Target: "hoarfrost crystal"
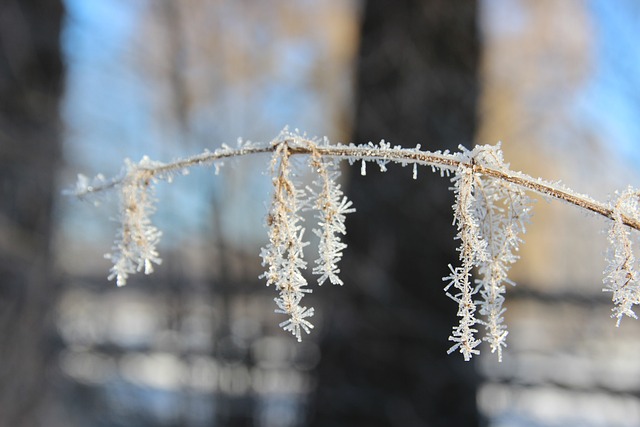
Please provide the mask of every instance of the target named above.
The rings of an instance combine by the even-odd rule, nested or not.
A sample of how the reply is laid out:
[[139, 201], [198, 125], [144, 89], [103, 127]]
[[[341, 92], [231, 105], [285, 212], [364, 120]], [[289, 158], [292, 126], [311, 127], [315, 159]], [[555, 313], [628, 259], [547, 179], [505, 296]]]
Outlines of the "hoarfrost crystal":
[[299, 305], [304, 295], [311, 292], [307, 287], [307, 282], [302, 273], [307, 265], [303, 258], [303, 248], [309, 244], [303, 240], [304, 230], [300, 224], [302, 220], [301, 211], [306, 203], [306, 195], [304, 191], [296, 186], [290, 164], [290, 154], [288, 145], [282, 143], [274, 152], [271, 165], [273, 176], [274, 192], [270, 209], [267, 218], [267, 225], [269, 229], [269, 243], [261, 250], [262, 264], [268, 268], [260, 277], [267, 279], [267, 286], [275, 284], [280, 295], [275, 300], [278, 308], [275, 312], [288, 315], [290, 319], [280, 324], [284, 329], [291, 332], [301, 342], [301, 329], [308, 333], [312, 327], [311, 323], [306, 319], [313, 315], [313, 309], [308, 309]]
[[113, 263], [108, 280], [116, 279], [117, 286], [125, 286], [129, 275], [142, 271], [146, 274], [151, 274], [153, 270], [153, 264], [160, 264], [161, 260], [156, 248], [162, 234], [151, 222], [150, 217], [155, 211], [153, 192], [154, 177], [145, 169], [150, 166], [149, 159], [145, 157], [137, 165], [129, 161], [125, 162], [125, 176], [120, 187], [119, 210], [119, 216], [120, 226], [112, 253], [105, 254], [105, 258], [110, 259]]
[[351, 202], [344, 196], [340, 186], [337, 182], [340, 175], [338, 166], [334, 160], [322, 159], [319, 155], [311, 156], [311, 165], [319, 175], [313, 184], [320, 189], [317, 193], [313, 189], [309, 189], [315, 201], [314, 206], [317, 211], [316, 217], [319, 221], [320, 228], [312, 230], [320, 238], [319, 247], [319, 257], [316, 261], [317, 266], [313, 268], [313, 274], [319, 275], [318, 284], [322, 285], [327, 279], [333, 284], [343, 285], [343, 281], [338, 276], [339, 271], [338, 263], [342, 257], [342, 250], [346, 248], [346, 244], [341, 241], [340, 235], [346, 235], [345, 220], [345, 214], [355, 212]]
[[614, 220], [611, 225], [608, 236], [610, 247], [607, 257], [608, 264], [604, 272], [605, 292], [612, 292], [612, 300], [614, 304], [612, 316], [617, 319], [617, 326], [619, 326], [623, 316], [627, 316], [638, 319], [632, 307], [640, 302], [640, 277], [636, 260], [633, 252], [632, 233], [622, 222], [622, 214], [635, 219], [640, 219], [640, 192], [630, 187], [620, 195], [613, 209]]

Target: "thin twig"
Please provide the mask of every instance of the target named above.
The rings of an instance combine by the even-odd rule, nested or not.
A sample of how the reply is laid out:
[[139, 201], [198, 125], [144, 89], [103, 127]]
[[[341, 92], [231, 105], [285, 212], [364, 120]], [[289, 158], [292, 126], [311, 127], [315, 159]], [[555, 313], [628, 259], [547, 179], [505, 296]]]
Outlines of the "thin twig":
[[[609, 204], [596, 201], [588, 197], [520, 172], [500, 170], [470, 162], [461, 161], [456, 154], [425, 151], [417, 149], [395, 148], [385, 148], [372, 145], [357, 146], [353, 145], [319, 145], [311, 140], [301, 138], [296, 140], [286, 139], [275, 141], [268, 145], [233, 149], [227, 148], [201, 154], [162, 165], [142, 168], [154, 175], [170, 174], [192, 166], [210, 164], [226, 158], [242, 157], [247, 155], [273, 152], [281, 144], [287, 144], [291, 154], [312, 154], [314, 151], [322, 156], [353, 160], [376, 161], [384, 160], [404, 164], [418, 164], [452, 171], [459, 167], [472, 168], [474, 172], [509, 182], [531, 191], [563, 201], [610, 219], [614, 220], [614, 211]], [[124, 181], [124, 176], [90, 187], [72, 194], [80, 197], [110, 189]], [[626, 215], [621, 215], [621, 223], [640, 231], [640, 221]]]

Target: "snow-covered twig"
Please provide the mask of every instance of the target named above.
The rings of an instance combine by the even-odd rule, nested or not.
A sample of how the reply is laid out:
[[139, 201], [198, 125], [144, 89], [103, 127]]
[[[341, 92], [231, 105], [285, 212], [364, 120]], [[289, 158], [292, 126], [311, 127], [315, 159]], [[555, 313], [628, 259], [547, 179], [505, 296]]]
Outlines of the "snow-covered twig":
[[[419, 145], [414, 148], [403, 148], [384, 141], [359, 145], [330, 144], [327, 140], [316, 140], [286, 129], [270, 143], [239, 142], [236, 148], [226, 147], [167, 163], [153, 162], [146, 158], [137, 164], [127, 162], [121, 175], [109, 180], [99, 177], [92, 181], [80, 175], [76, 187], [66, 193], [82, 198], [116, 188], [121, 191], [120, 230], [112, 253], [107, 255], [114, 262], [109, 278], [116, 278], [118, 285], [124, 285], [129, 275], [139, 271], [150, 273], [161, 260], [156, 250], [161, 233], [151, 223], [149, 217], [154, 211], [152, 186], [159, 180], [171, 180], [174, 175], [198, 165], [213, 166], [218, 170], [225, 159], [260, 153], [272, 153], [271, 172], [274, 191], [267, 219], [269, 241], [262, 250], [263, 265], [267, 268], [262, 277], [279, 291], [276, 312], [288, 315], [289, 319], [280, 325], [301, 341], [301, 331], [309, 332], [313, 326], [309, 320], [315, 309], [300, 306], [302, 298], [311, 291], [302, 271], [307, 267], [302, 249], [309, 244], [304, 240], [301, 213], [303, 209], [316, 210], [319, 223], [314, 232], [320, 238], [319, 257], [313, 270], [320, 285], [326, 281], [342, 285], [338, 264], [346, 247], [340, 236], [346, 234], [345, 215], [356, 211], [340, 188], [338, 162], [343, 160], [360, 165], [362, 175], [366, 174], [367, 162], [376, 164], [384, 172], [389, 162], [412, 166], [415, 179], [418, 166], [426, 166], [453, 180], [455, 193], [454, 222], [458, 229], [460, 267], [451, 266], [445, 289], [458, 304], [459, 323], [454, 329], [450, 338], [454, 343], [449, 352], [459, 350], [467, 361], [478, 352], [477, 325], [485, 325], [485, 339], [500, 360], [508, 331], [503, 322], [503, 305], [509, 268], [518, 258], [516, 252], [531, 212], [531, 205], [526, 190], [557, 199], [612, 220], [609, 236], [612, 246], [605, 276], [606, 290], [613, 292], [614, 314], [619, 323], [623, 315], [635, 317], [632, 307], [640, 302], [639, 276], [631, 242], [631, 234], [640, 231], [639, 190], [629, 188], [613, 203], [600, 202], [558, 184], [511, 170], [502, 157], [500, 146], [479, 146], [470, 151], [461, 146], [459, 153], [421, 150]], [[295, 178], [289, 158], [298, 155], [310, 156], [309, 166], [316, 175], [313, 187], [303, 188]], [[474, 283], [471, 279], [474, 268], [479, 273]], [[476, 310], [483, 318], [476, 319]]]

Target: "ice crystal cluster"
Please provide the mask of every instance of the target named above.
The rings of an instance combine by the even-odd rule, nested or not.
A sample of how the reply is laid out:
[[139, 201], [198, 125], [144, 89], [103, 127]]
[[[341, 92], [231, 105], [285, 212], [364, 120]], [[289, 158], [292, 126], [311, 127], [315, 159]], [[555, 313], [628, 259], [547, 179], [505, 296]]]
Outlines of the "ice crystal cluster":
[[274, 152], [271, 167], [273, 178], [274, 192], [267, 222], [269, 229], [269, 242], [262, 252], [263, 266], [269, 267], [261, 277], [266, 279], [267, 286], [274, 285], [280, 294], [275, 300], [278, 307], [277, 313], [286, 314], [290, 318], [279, 325], [285, 330], [291, 331], [300, 342], [302, 330], [309, 333], [313, 325], [306, 319], [314, 315], [314, 309], [301, 306], [300, 303], [305, 294], [311, 292], [302, 271], [308, 266], [304, 259], [303, 250], [309, 243], [304, 241], [304, 234], [305, 230], [301, 225], [302, 220], [301, 212], [307, 203], [305, 190], [296, 187], [290, 161], [289, 148], [285, 145], [280, 145]]
[[125, 163], [125, 176], [120, 186], [119, 203], [120, 225], [112, 253], [105, 254], [105, 258], [110, 259], [113, 264], [110, 271], [109, 280], [116, 279], [117, 286], [125, 286], [129, 275], [142, 271], [146, 274], [153, 273], [153, 264], [160, 264], [161, 260], [156, 248], [162, 233], [151, 223], [150, 216], [155, 212], [153, 188], [156, 179], [147, 169], [161, 165], [159, 162], [152, 162], [145, 156], [139, 164], [135, 164], [127, 159]]
[[[377, 144], [334, 144], [285, 129], [272, 141], [264, 144], [239, 141], [235, 148], [224, 145], [219, 149], [169, 163], [154, 162], [145, 157], [138, 163], [127, 161], [120, 176], [107, 180], [100, 176], [92, 181], [80, 175], [76, 187], [68, 193], [81, 198], [112, 189], [119, 190], [119, 228], [112, 251], [105, 256], [113, 262], [108, 279], [115, 279], [118, 286], [125, 285], [130, 275], [143, 271], [148, 275], [161, 260], [156, 248], [162, 234], [149, 220], [155, 209], [154, 186], [161, 180], [170, 182], [174, 175], [198, 165], [213, 166], [217, 173], [225, 159], [260, 153], [271, 153], [270, 172], [273, 191], [266, 218], [268, 241], [260, 253], [265, 271], [260, 277], [277, 291], [275, 312], [287, 316], [279, 325], [301, 341], [304, 333], [311, 333], [314, 308], [302, 305], [303, 297], [312, 291], [306, 274], [307, 266], [303, 251], [309, 244], [305, 236], [303, 212], [312, 210], [317, 223], [311, 230], [318, 238], [318, 257], [311, 270], [319, 286], [326, 282], [342, 286], [339, 264], [346, 246], [342, 239], [346, 232], [345, 217], [356, 210], [341, 190], [339, 162], [358, 163], [362, 174], [366, 174], [367, 163], [374, 163], [384, 172], [390, 162], [413, 167], [412, 176], [416, 179], [418, 166], [426, 166], [451, 179], [455, 200], [453, 207], [453, 222], [457, 230], [459, 265], [449, 265], [449, 274], [444, 277], [446, 294], [457, 304], [458, 324], [454, 326], [449, 339], [453, 344], [447, 352], [460, 352], [466, 361], [478, 354], [483, 340], [501, 361], [508, 333], [504, 320], [506, 287], [515, 284], [508, 279], [509, 268], [518, 260], [517, 252], [531, 214], [529, 191], [566, 202], [608, 219], [610, 249], [604, 274], [605, 291], [612, 293], [612, 315], [619, 325], [623, 316], [637, 317], [633, 309], [640, 301], [640, 277], [633, 248], [640, 226], [640, 191], [629, 187], [611, 203], [601, 203], [560, 185], [511, 170], [504, 160], [500, 146], [477, 146], [471, 150], [461, 147], [454, 153], [393, 146], [384, 140]], [[294, 160], [293, 156], [306, 157], [305, 170], [315, 175], [311, 185], [304, 186]], [[479, 328], [485, 333], [479, 339]]]
[[[458, 305], [459, 325], [455, 327], [449, 339], [455, 343], [448, 352], [459, 350], [466, 361], [479, 352], [476, 347], [481, 343], [475, 336], [475, 324], [483, 325], [487, 331], [484, 340], [488, 342], [492, 352], [497, 352], [500, 361], [502, 357], [502, 348], [506, 346], [507, 329], [503, 322], [505, 309], [503, 305], [507, 284], [515, 284], [506, 277], [510, 266], [519, 259], [516, 253], [529, 218], [531, 201], [522, 188], [512, 183], [475, 172], [475, 168], [459, 166], [452, 179], [456, 197], [454, 207], [454, 222], [458, 230], [456, 239], [460, 240], [459, 255], [462, 266], [456, 267], [449, 266], [451, 274], [443, 279], [448, 282], [445, 291], [452, 287], [456, 290], [456, 294], [447, 293]], [[482, 166], [505, 172], [508, 168], [503, 159], [502, 152], [498, 146], [476, 146], [472, 152], [460, 147], [461, 165]], [[472, 283], [472, 270], [477, 267], [477, 279]], [[476, 306], [484, 319], [475, 318]], [[481, 297], [473, 299], [477, 293]]]
[[327, 279], [332, 283], [342, 285], [342, 280], [338, 277], [339, 269], [337, 265], [342, 256], [342, 251], [346, 246], [341, 240], [340, 236], [345, 234], [345, 215], [354, 211], [337, 182], [340, 173], [334, 159], [323, 159], [316, 151], [312, 151], [309, 163], [311, 167], [317, 174], [317, 178], [313, 183], [316, 188], [308, 187], [302, 188], [290, 163], [291, 149], [302, 143], [303, 148], [308, 144], [296, 134], [285, 133], [291, 144], [277, 144], [272, 156], [271, 169], [274, 190], [271, 204], [267, 217], [269, 242], [262, 250], [263, 266], [268, 268], [260, 278], [265, 278], [268, 286], [273, 284], [280, 294], [275, 300], [278, 308], [275, 313], [286, 314], [289, 318], [279, 324], [283, 329], [290, 332], [301, 342], [301, 331], [308, 333], [314, 327], [308, 319], [314, 315], [314, 309], [301, 306], [301, 301], [305, 294], [312, 292], [302, 271], [308, 266], [303, 256], [303, 248], [309, 244], [304, 239], [305, 230], [300, 224], [303, 220], [301, 214], [302, 210], [313, 209], [317, 211], [318, 227], [312, 231], [319, 237], [319, 257], [312, 273], [318, 275], [318, 284], [322, 285]]
[[618, 197], [613, 209], [613, 218], [608, 235], [610, 246], [608, 257], [608, 264], [605, 273], [604, 281], [606, 286], [604, 290], [613, 294], [612, 298], [614, 305], [612, 317], [617, 318], [617, 326], [624, 315], [638, 319], [632, 308], [640, 302], [640, 277], [638, 273], [638, 266], [633, 252], [631, 230], [623, 224], [622, 218], [623, 214], [640, 221], [640, 192], [630, 187]]

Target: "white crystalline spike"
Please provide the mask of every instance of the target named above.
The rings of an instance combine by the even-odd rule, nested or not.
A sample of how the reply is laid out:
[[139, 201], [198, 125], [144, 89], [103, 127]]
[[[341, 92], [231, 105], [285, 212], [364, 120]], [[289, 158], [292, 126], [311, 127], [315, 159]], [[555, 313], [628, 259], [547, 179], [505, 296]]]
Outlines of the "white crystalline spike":
[[312, 164], [318, 173], [318, 177], [314, 182], [314, 186], [319, 189], [311, 193], [315, 196], [314, 208], [318, 210], [316, 216], [320, 228], [314, 229], [314, 233], [320, 237], [319, 248], [319, 257], [316, 261], [317, 266], [313, 268], [313, 274], [318, 275], [318, 284], [322, 285], [327, 279], [333, 284], [342, 285], [343, 281], [338, 276], [339, 271], [338, 264], [342, 257], [342, 250], [347, 247], [341, 240], [341, 235], [346, 234], [345, 222], [345, 215], [356, 210], [351, 207], [352, 203], [345, 197], [337, 181], [340, 175], [337, 163], [331, 160], [312, 159]]
[[463, 354], [465, 360], [469, 360], [478, 351], [474, 348], [481, 342], [474, 337], [477, 331], [473, 326], [478, 323], [475, 316], [476, 306], [472, 297], [476, 291], [471, 282], [471, 272], [474, 267], [487, 258], [486, 243], [482, 238], [480, 228], [474, 212], [475, 194], [474, 196], [475, 178], [471, 170], [460, 166], [453, 179], [456, 201], [454, 205], [454, 222], [458, 230], [457, 238], [461, 241], [459, 249], [461, 266], [454, 268], [450, 266], [451, 275], [444, 278], [448, 283], [444, 289], [454, 288], [456, 293], [450, 296], [458, 303], [458, 310], [459, 324], [453, 328], [450, 340], [457, 343], [449, 350], [453, 351], [457, 349]]
[[[466, 197], [466, 207], [462, 210], [463, 205], [457, 206], [454, 217], [462, 234], [464, 219], [460, 213], [466, 211], [473, 220], [467, 222], [466, 230], [483, 242], [474, 241], [469, 235], [459, 234], [461, 259], [464, 252], [464, 242], [470, 242], [470, 246], [483, 246], [484, 257], [469, 250], [478, 273], [478, 278], [475, 283], [481, 299], [473, 303], [479, 306], [479, 314], [485, 318], [477, 323], [485, 325], [486, 333], [484, 340], [488, 342], [492, 352], [497, 353], [499, 361], [502, 357], [502, 350], [506, 345], [507, 332], [503, 316], [504, 312], [503, 303], [507, 284], [513, 283], [507, 277], [508, 269], [518, 258], [515, 254], [521, 241], [519, 235], [523, 234], [530, 215], [530, 205], [531, 201], [522, 189], [510, 183], [477, 174], [474, 178], [475, 189], [471, 195]], [[477, 146], [470, 152], [464, 152], [468, 162], [472, 159], [478, 164], [500, 170], [505, 169], [502, 153], [497, 147], [487, 146]], [[464, 177], [453, 177], [456, 181], [456, 191], [459, 197]], [[456, 287], [460, 288], [459, 284], [465, 277], [457, 279]], [[458, 294], [458, 302], [463, 294]], [[448, 286], [454, 285], [453, 280]]]
[[112, 261], [113, 265], [110, 271], [109, 280], [116, 279], [117, 286], [124, 286], [129, 276], [143, 270], [147, 275], [153, 271], [153, 263], [160, 264], [161, 260], [156, 249], [162, 233], [151, 223], [150, 217], [155, 211], [152, 186], [144, 170], [129, 162], [127, 166], [127, 175], [121, 186], [119, 202], [119, 219], [121, 223], [112, 252], [105, 256]]
[[632, 245], [631, 232], [622, 222], [622, 214], [636, 219], [640, 218], [640, 192], [630, 187], [619, 196], [617, 201], [613, 208], [614, 219], [610, 227], [608, 238], [610, 245], [607, 255], [607, 266], [604, 272], [604, 280], [605, 286], [604, 291], [612, 293], [612, 300], [614, 304], [611, 316], [617, 319], [615, 326], [619, 326], [623, 316], [638, 318], [633, 310], [634, 306], [640, 303], [640, 274]]
[[295, 180], [295, 175], [291, 169], [289, 154], [282, 144], [274, 153], [272, 160], [272, 167], [274, 190], [271, 204], [267, 218], [267, 225], [269, 229], [269, 243], [261, 250], [262, 264], [268, 268], [260, 277], [266, 279], [267, 285], [274, 284], [279, 293], [279, 297], [275, 298], [278, 308], [277, 313], [287, 314], [290, 318], [280, 324], [282, 328], [293, 333], [297, 339], [301, 341], [301, 329], [307, 332], [312, 328], [311, 323], [305, 319], [313, 314], [313, 310], [300, 307], [300, 302], [304, 295], [312, 291], [307, 288], [307, 282], [301, 272], [307, 265], [303, 258], [303, 248], [307, 246], [309, 242], [304, 241], [304, 228], [299, 224], [302, 220], [301, 212], [307, 202], [307, 194]]

